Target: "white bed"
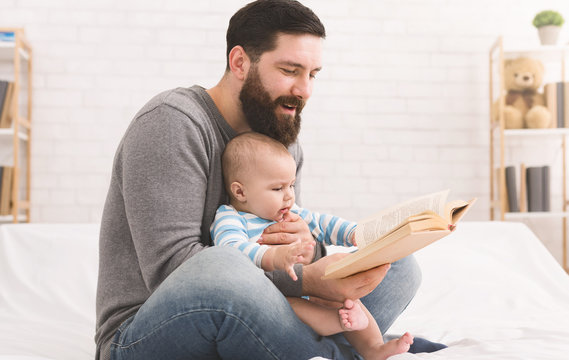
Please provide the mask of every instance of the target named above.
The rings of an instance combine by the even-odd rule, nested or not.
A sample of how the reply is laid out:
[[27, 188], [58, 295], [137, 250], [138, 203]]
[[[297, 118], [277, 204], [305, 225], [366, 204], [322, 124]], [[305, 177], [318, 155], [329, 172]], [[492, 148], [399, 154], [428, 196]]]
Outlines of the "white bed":
[[[391, 359], [569, 359], [569, 278], [529, 229], [521, 223], [462, 222], [453, 234], [416, 253], [423, 270], [423, 283], [414, 301], [390, 330], [393, 334], [408, 331], [431, 340], [448, 344], [450, 348], [431, 354], [401, 354]], [[0, 226], [0, 360], [93, 359], [95, 347], [93, 341], [94, 325], [98, 224], [26, 224]]]

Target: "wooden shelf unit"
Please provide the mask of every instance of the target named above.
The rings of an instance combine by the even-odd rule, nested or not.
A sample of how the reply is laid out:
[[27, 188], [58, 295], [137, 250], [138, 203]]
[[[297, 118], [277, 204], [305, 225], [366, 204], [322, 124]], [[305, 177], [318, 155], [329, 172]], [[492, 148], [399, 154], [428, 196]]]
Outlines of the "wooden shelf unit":
[[[6, 72], [2, 72], [0, 79], [12, 81], [14, 85], [14, 93], [12, 101], [8, 106], [12, 106], [11, 112], [12, 116], [11, 127], [0, 129], [0, 142], [11, 141], [12, 160], [10, 164], [3, 163], [2, 166], [13, 165], [13, 176], [11, 194], [11, 214], [0, 216], [0, 222], [30, 222], [31, 158], [32, 114], [32, 66], [33, 54], [31, 46], [26, 39], [22, 28], [0, 28], [0, 32], [14, 32], [14, 41], [0, 41], [0, 69], [11, 69]], [[25, 189], [24, 194], [20, 194], [20, 186]], [[25, 174], [22, 176], [22, 166], [25, 166]], [[8, 71], [9, 76], [5, 77]]]
[[[529, 57], [536, 57], [556, 62], [560, 65], [560, 75], [559, 80], [566, 81], [565, 65], [569, 54], [569, 46], [544, 46], [528, 49], [515, 49], [504, 51], [503, 40], [500, 36], [490, 48], [489, 55], [490, 126], [490, 220], [513, 220], [558, 218], [562, 220], [562, 266], [569, 273], [569, 266], [567, 256], [567, 220], [569, 216], [567, 196], [567, 138], [569, 134], [569, 128], [529, 129], [506, 129], [504, 116], [505, 100], [505, 92], [504, 64], [506, 57], [511, 58], [524, 56]], [[506, 146], [507, 142], [514, 138], [533, 139], [540, 139], [546, 141], [552, 137], [561, 140], [562, 174], [562, 210], [547, 212], [508, 212], [506, 187], [505, 162]], [[496, 75], [493, 69], [497, 66], [498, 93], [495, 95]], [[498, 105], [497, 120], [492, 109], [497, 100]]]

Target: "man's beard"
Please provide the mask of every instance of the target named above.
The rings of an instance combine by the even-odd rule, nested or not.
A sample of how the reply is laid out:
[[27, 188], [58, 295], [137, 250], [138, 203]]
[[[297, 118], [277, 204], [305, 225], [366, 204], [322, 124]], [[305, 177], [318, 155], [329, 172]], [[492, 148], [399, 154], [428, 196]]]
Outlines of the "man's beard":
[[[294, 96], [281, 96], [273, 101], [261, 82], [256, 65], [253, 65], [250, 70], [241, 90], [239, 97], [246, 120], [252, 130], [269, 136], [282, 143], [287, 147], [291, 144], [296, 141], [301, 125], [301, 118], [300, 114], [306, 102]], [[276, 114], [276, 110], [283, 104], [295, 106], [295, 115]]]

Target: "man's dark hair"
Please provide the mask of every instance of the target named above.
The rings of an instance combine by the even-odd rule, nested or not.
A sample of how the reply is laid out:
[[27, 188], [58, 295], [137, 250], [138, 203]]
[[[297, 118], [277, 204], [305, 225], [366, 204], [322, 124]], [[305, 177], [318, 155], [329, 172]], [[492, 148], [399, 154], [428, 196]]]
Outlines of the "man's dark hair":
[[272, 50], [276, 47], [276, 38], [279, 33], [290, 34], [309, 34], [325, 39], [325, 30], [324, 26], [312, 10], [295, 0], [258, 0], [248, 4], [233, 15], [230, 21], [226, 36], [227, 46], [226, 54], [227, 60], [226, 70], [229, 70], [229, 54], [232, 48], [239, 45], [243, 47], [252, 62], [257, 62], [263, 53]]

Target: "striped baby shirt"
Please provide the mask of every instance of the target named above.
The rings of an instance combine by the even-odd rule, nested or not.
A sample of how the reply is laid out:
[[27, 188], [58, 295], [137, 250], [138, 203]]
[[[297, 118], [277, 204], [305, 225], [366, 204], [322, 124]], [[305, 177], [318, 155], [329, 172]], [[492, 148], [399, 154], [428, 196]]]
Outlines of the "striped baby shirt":
[[[210, 229], [211, 237], [215, 246], [231, 246], [238, 249], [246, 255], [260, 268], [263, 256], [269, 245], [261, 245], [256, 242], [260, 237], [265, 228], [276, 222], [264, 219], [249, 213], [238, 211], [230, 205], [222, 205], [217, 210], [215, 218]], [[332, 215], [316, 213], [299, 207], [295, 203], [290, 211], [299, 215], [308, 225], [309, 229], [316, 241], [322, 242], [328, 245], [353, 246], [350, 240], [357, 224]]]

